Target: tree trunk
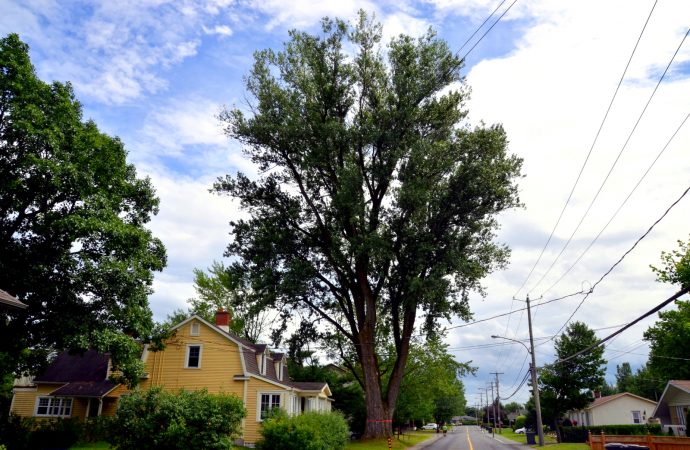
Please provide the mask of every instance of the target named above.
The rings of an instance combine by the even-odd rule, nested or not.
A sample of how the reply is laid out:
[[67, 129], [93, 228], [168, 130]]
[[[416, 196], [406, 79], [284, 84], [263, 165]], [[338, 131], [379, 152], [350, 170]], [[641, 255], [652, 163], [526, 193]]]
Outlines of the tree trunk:
[[373, 334], [373, 330], [369, 330], [365, 327], [360, 334], [361, 350], [361, 362], [363, 371], [364, 379], [365, 400], [367, 413], [364, 437], [366, 439], [372, 439], [392, 436], [392, 412], [387, 403], [383, 400], [379, 372], [378, 364], [375, 353], [375, 348]]

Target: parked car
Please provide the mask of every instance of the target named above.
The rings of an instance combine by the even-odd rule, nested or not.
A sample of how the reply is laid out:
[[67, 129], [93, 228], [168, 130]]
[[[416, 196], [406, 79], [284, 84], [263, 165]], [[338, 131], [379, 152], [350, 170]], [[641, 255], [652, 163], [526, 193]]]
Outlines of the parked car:
[[526, 430], [527, 429], [523, 427], [523, 428], [516, 429], [515, 432], [517, 434], [525, 434]]
[[436, 430], [438, 427], [439, 426], [435, 423], [429, 423], [421, 427], [421, 429], [426, 430]]

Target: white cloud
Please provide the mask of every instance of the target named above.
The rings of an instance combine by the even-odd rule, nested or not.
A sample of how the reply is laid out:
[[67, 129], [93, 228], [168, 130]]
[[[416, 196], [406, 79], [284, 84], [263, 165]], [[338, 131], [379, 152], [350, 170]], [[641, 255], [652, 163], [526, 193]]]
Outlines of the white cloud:
[[212, 28], [208, 28], [204, 25], [203, 29], [206, 34], [215, 34], [223, 36], [231, 36], [233, 33], [232, 29], [227, 25], [216, 25], [216, 26]]

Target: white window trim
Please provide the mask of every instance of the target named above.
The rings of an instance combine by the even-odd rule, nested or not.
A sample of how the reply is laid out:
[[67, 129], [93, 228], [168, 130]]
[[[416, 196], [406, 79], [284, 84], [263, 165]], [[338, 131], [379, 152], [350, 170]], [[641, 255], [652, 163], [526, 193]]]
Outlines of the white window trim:
[[[73, 409], [74, 405], [73, 398], [69, 397], [60, 397], [40, 396], [36, 398], [34, 413], [34, 417], [71, 417], [71, 413]], [[51, 414], [50, 411], [57, 406], [52, 403], [59, 401], [58, 409], [64, 411], [65, 407], [64, 403], [69, 401], [69, 414]], [[48, 405], [47, 407], [48, 413], [40, 415], [38, 411], [41, 399], [48, 399]]]
[[[633, 410], [632, 412], [631, 410], [632, 422], [634, 424], [642, 424], [643, 422], [642, 416], [642, 412], [638, 410]], [[635, 413], [637, 413], [639, 422], [635, 422]]]
[[190, 336], [199, 336], [200, 334], [200, 326], [199, 322], [192, 322], [190, 325]]
[[[184, 368], [191, 369], [200, 369], [202, 366], [203, 347], [202, 344], [189, 343], [191, 344], [187, 344], [186, 349], [184, 365]], [[189, 367], [189, 362], [190, 348], [193, 347], [199, 347], [199, 355], [198, 366], [194, 367], [194, 366]]]
[[[257, 392], [257, 403], [256, 418], [257, 422], [263, 422], [264, 419], [261, 416], [261, 410], [262, 402], [261, 404], [262, 395], [271, 395], [269, 396], [279, 395], [279, 402], [278, 407], [284, 409], [284, 400], [283, 396], [284, 392], [278, 391], [263, 391], [261, 392]], [[269, 404], [272, 404], [272, 396], [271, 398]]]

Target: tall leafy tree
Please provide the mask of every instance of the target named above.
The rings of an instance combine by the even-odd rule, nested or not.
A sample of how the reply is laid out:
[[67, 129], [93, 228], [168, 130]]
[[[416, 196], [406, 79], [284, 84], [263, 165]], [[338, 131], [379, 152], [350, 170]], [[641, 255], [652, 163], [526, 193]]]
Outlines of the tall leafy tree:
[[[247, 78], [251, 115], [234, 108], [222, 114], [228, 135], [244, 144], [244, 151], [261, 170], [258, 180], [240, 173], [217, 180], [215, 190], [237, 197], [251, 218], [231, 222], [234, 238], [226, 253], [237, 258], [229, 270], [258, 294], [253, 300], [266, 307], [278, 308], [287, 319], [300, 309], [310, 309], [341, 336], [356, 360], [346, 361], [365, 391], [368, 416], [366, 437], [388, 436], [410, 348], [410, 338], [421, 317], [426, 331], [433, 331], [439, 320], [457, 316], [469, 318], [468, 295], [473, 291], [481, 292], [480, 279], [507, 262], [508, 248], [493, 242], [497, 213], [519, 205], [515, 180], [519, 175], [522, 160], [508, 154], [506, 134], [501, 126], [464, 127], [466, 90], [459, 72], [463, 62], [431, 31], [418, 39], [400, 35], [384, 50], [380, 43], [382, 30], [362, 13], [356, 25], [325, 19], [320, 36], [292, 30], [283, 51], [264, 50], [256, 53], [254, 66]], [[379, 350], [392, 342], [395, 362], [388, 377], [381, 374]]]
[[[599, 346], [586, 353], [561, 363], [546, 366], [540, 370], [539, 379], [540, 397], [544, 422], [555, 425], [566, 411], [583, 408], [591, 402], [592, 396], [592, 391], [598, 390], [604, 383], [605, 365], [607, 361], [603, 358], [604, 346]], [[595, 332], [582, 322], [572, 322], [566, 328], [563, 334], [555, 340], [556, 359], [564, 359], [588, 347], [598, 341]]]
[[411, 350], [409, 359], [401, 385], [401, 391], [394, 417], [397, 422], [404, 423], [412, 421], [425, 422], [430, 419], [434, 419], [439, 422], [448, 422], [452, 416], [464, 414], [466, 403], [464, 386], [460, 378], [468, 373], [473, 373], [475, 369], [471, 367], [466, 363], [459, 363], [447, 350], [447, 345], [443, 344], [438, 338], [431, 338], [426, 343], [414, 345]]
[[629, 362], [625, 362], [620, 365], [616, 365], [616, 390], [620, 393], [626, 392], [630, 392], [633, 379], [633, 373]]
[[[659, 312], [659, 320], [644, 333], [644, 339], [650, 343], [650, 352], [647, 367], [652, 378], [657, 379], [657, 387], [662, 388], [669, 379], [690, 379], [690, 364], [676, 356], [690, 354], [690, 301], [677, 300], [675, 304], [678, 309]], [[662, 267], [652, 266], [652, 270], [657, 274], [657, 281], [678, 285], [682, 292], [690, 292], [690, 242], [685, 242], [678, 240], [678, 249], [661, 253]]]
[[96, 349], [110, 352], [115, 370], [121, 370], [128, 381], [137, 382], [141, 371], [140, 350], [132, 338], [145, 338], [151, 334], [153, 324], [148, 302], [154, 270], [161, 271], [166, 261], [164, 245], [145, 226], [158, 209], [158, 201], [149, 178], [138, 178], [134, 166], [126, 162], [127, 154], [121, 141], [100, 132], [93, 121], [82, 121], [82, 110], [69, 83], [45, 83], [38, 78], [29, 58], [28, 46], [13, 34], [0, 40], [0, 287], [29, 305], [26, 310], [0, 319], [0, 371], [2, 375], [36, 370], [46, 359], [46, 353], [54, 349]]
[[256, 343], [267, 330], [270, 319], [270, 314], [267, 310], [258, 309], [255, 302], [248, 300], [254, 294], [249, 290], [240, 289], [232, 280], [223, 262], [214, 261], [206, 271], [197, 268], [193, 269], [194, 279], [194, 286], [197, 296], [188, 300], [190, 305], [188, 309], [178, 309], [168, 316], [165, 325], [167, 327], [173, 326], [196, 314], [213, 324], [215, 317], [215, 313], [219, 310], [230, 311], [232, 318], [230, 328], [235, 333]]
[[669, 379], [690, 379], [690, 364], [685, 360], [677, 356], [682, 355], [690, 355], [690, 301], [677, 300], [675, 304], [677, 309], [659, 312], [659, 320], [644, 332], [643, 336], [645, 340], [649, 342], [650, 350], [647, 366], [652, 377], [658, 380], [658, 387], [662, 388]]

